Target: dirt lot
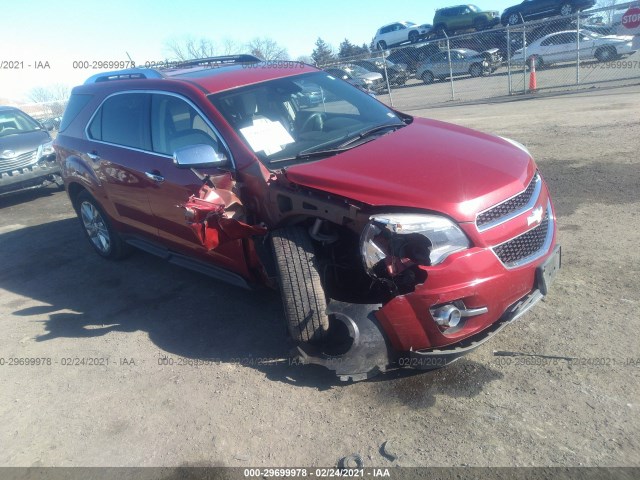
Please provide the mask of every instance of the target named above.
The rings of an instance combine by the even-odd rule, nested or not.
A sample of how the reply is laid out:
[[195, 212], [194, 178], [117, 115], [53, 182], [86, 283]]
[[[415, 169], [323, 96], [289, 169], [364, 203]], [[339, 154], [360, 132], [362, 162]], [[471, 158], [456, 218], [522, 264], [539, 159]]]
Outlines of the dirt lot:
[[[529, 146], [552, 190], [559, 219], [559, 239], [564, 251], [563, 268], [550, 295], [530, 313], [469, 356], [442, 370], [414, 375], [389, 375], [358, 384], [340, 384], [325, 370], [286, 363], [286, 336], [277, 292], [248, 293], [175, 267], [140, 252], [120, 264], [98, 259], [84, 240], [65, 193], [48, 190], [0, 198], [2, 270], [0, 274], [0, 359], [0, 466], [150, 466], [155, 465], [300, 466], [333, 465], [343, 456], [359, 452], [367, 466], [438, 466], [461, 465], [522, 466], [640, 466], [640, 341], [640, 271], [640, 140], [640, 88], [636, 87], [489, 105], [461, 106], [411, 112], [510, 136]], [[537, 356], [496, 357], [493, 350], [566, 357], [560, 360]], [[40, 358], [43, 365], [9, 365], [11, 358]], [[104, 365], [66, 365], [73, 359], [103, 359]], [[399, 458], [392, 463], [379, 450], [385, 440]], [[189, 360], [213, 360], [211, 365], [189, 366]], [[256, 365], [255, 359], [275, 359], [271, 365]]]

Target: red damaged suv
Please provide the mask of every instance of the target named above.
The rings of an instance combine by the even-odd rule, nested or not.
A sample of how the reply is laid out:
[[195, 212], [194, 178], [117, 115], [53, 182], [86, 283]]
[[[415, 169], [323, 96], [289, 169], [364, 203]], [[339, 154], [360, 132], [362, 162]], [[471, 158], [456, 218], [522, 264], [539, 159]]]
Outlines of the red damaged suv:
[[556, 222], [548, 189], [527, 149], [515, 141], [437, 121], [413, 117], [394, 110], [346, 82], [316, 68], [296, 62], [265, 63], [245, 54], [196, 60], [161, 69], [132, 69], [95, 75], [74, 89], [54, 145], [67, 191], [89, 241], [99, 255], [113, 259], [125, 256], [131, 246], [244, 288], [279, 285], [289, 332], [296, 344], [292, 354], [302, 363], [317, 363], [331, 369], [343, 380], [361, 380], [394, 367], [438, 368], [466, 354], [526, 311], [545, 295], [560, 266], [560, 247], [555, 245]]

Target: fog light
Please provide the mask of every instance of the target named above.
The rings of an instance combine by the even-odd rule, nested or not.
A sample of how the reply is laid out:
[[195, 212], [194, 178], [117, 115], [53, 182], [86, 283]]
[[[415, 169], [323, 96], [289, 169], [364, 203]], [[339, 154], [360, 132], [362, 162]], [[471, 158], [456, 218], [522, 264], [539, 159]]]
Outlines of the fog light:
[[434, 319], [438, 325], [449, 328], [456, 327], [460, 322], [462, 316], [460, 310], [456, 306], [452, 305], [446, 305], [432, 310], [431, 312]]

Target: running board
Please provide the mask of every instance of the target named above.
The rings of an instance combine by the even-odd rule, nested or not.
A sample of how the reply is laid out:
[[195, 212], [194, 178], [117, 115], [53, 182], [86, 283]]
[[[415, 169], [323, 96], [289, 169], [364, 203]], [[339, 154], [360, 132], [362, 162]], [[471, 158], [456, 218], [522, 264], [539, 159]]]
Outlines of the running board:
[[193, 259], [184, 255], [174, 252], [156, 244], [141, 239], [136, 237], [130, 237], [125, 239], [126, 243], [136, 248], [168, 261], [169, 263], [203, 274], [207, 276], [244, 289], [252, 290], [250, 284], [242, 277], [235, 273], [220, 267]]

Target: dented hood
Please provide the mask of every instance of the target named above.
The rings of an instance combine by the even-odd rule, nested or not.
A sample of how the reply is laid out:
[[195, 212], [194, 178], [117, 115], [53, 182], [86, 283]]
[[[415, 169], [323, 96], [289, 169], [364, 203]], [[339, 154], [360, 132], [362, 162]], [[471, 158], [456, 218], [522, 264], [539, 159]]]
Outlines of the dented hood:
[[527, 152], [504, 139], [440, 121], [416, 118], [410, 125], [340, 154], [319, 161], [288, 167], [286, 173], [288, 180], [303, 186], [324, 191], [373, 206], [408, 207], [443, 213], [460, 222], [473, 221], [477, 213], [523, 190], [535, 172], [535, 164]]

